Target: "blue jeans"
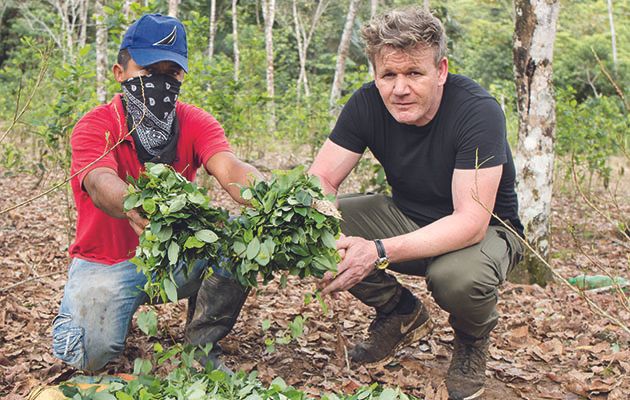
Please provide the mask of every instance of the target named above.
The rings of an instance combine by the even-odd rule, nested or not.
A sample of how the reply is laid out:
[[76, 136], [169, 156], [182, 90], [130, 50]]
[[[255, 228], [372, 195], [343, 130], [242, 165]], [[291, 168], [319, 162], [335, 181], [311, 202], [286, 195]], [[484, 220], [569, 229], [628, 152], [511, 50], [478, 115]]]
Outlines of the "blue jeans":
[[[112, 265], [107, 265], [74, 258], [69, 268], [68, 277], [59, 311], [53, 322], [53, 355], [70, 365], [82, 370], [96, 371], [104, 367], [106, 363], [123, 352], [132, 317], [139, 306], [149, 302], [148, 296], [141, 290], [146, 282], [145, 276], [136, 270], [136, 266], [129, 261], [125, 261]], [[199, 289], [203, 274], [207, 267], [207, 262], [199, 261], [193, 267], [186, 278], [182, 264], [178, 265], [173, 273], [178, 289], [178, 298], [185, 298], [195, 294]], [[214, 270], [220, 274], [226, 274], [224, 270]]]

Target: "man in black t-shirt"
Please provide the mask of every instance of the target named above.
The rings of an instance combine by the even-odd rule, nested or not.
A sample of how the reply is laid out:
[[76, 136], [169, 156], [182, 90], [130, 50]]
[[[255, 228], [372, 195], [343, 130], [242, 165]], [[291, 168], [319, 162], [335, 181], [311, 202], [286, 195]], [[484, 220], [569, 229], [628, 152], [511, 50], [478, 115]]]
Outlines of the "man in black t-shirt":
[[[376, 316], [369, 329], [369, 337], [351, 350], [350, 357], [355, 364], [382, 364], [388, 362], [402, 345], [417, 341], [431, 331], [431, 319], [422, 302], [385, 270], [425, 276], [428, 288], [438, 305], [450, 314], [449, 321], [455, 332], [454, 349], [446, 380], [450, 399], [476, 399], [483, 393], [489, 336], [498, 319], [496, 307], [499, 286], [520, 258], [523, 249], [518, 236], [523, 234], [514, 186], [515, 170], [507, 140], [504, 115], [496, 100], [477, 84], [466, 77], [448, 73], [445, 33], [439, 20], [422, 8], [407, 8], [389, 12], [375, 19], [362, 30], [366, 51], [374, 67], [375, 80], [356, 91], [343, 109], [334, 129], [320, 151], [309, 172], [319, 177], [328, 192], [337, 194], [338, 188], [368, 148], [384, 168], [392, 193], [391, 198], [383, 195], [357, 195], [338, 198], [343, 217], [342, 229], [344, 236], [337, 243], [342, 258], [336, 278], [328, 277], [322, 281], [323, 294], [348, 290], [364, 303], [376, 309]], [[518, 234], [503, 226], [503, 221]]]

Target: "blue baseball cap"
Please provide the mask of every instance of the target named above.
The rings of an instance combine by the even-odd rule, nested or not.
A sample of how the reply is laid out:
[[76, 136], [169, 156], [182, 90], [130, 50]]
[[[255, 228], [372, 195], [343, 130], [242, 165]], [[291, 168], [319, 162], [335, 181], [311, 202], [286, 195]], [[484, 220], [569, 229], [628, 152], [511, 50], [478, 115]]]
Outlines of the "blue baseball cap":
[[162, 61], [170, 61], [174, 62], [183, 68], [188, 73], [187, 44], [186, 33], [184, 27], [180, 21], [176, 18], [159, 14], [145, 14], [131, 25], [126, 32], [121, 43], [120, 50], [127, 49], [135, 62], [139, 65], [144, 67]]

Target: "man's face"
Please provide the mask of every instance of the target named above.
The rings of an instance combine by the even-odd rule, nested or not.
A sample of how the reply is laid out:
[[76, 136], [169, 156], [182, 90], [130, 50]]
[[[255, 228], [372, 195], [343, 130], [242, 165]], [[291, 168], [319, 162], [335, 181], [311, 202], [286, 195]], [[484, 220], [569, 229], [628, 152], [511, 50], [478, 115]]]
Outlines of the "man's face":
[[130, 78], [152, 74], [161, 74], [173, 76], [173, 77], [181, 82], [184, 80], [185, 72], [178, 64], [170, 61], [164, 61], [149, 65], [150, 66], [143, 67], [139, 65], [132, 59], [130, 59], [127, 64], [126, 68], [124, 68], [119, 64], [114, 65], [113, 70], [116, 80], [121, 83]]
[[390, 47], [385, 47], [375, 56], [375, 83], [387, 109], [398, 122], [411, 125], [423, 126], [430, 122], [436, 114], [439, 107], [448, 71], [448, 62], [446, 58], [441, 59], [436, 67], [433, 48], [422, 46], [411, 50], [404, 51]]

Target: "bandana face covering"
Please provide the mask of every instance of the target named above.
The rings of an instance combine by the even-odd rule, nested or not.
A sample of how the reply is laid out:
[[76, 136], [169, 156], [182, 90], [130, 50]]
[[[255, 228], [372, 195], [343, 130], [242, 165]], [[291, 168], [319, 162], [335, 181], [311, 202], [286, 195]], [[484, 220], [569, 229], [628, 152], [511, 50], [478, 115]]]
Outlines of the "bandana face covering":
[[152, 162], [171, 164], [175, 161], [178, 135], [179, 131], [175, 110], [176, 101], [181, 87], [181, 82], [171, 76], [160, 74], [153, 74], [146, 76], [131, 78], [122, 83], [122, 87], [128, 127], [134, 140], [138, 157], [141, 163]]

